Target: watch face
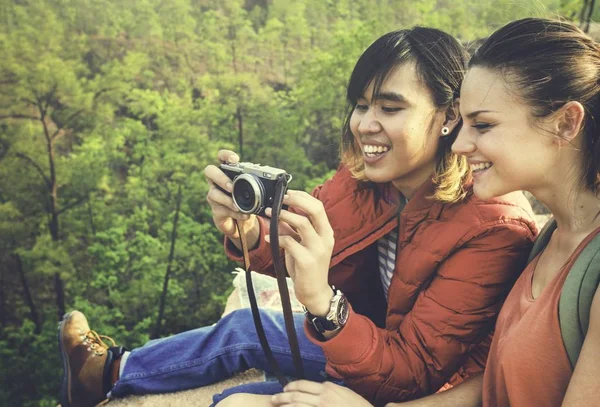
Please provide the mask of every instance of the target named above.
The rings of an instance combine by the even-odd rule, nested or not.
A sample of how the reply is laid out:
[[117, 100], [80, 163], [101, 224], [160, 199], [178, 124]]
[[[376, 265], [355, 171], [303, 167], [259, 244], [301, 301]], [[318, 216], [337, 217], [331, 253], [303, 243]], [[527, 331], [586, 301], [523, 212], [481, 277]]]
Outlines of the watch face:
[[346, 296], [342, 297], [338, 304], [337, 311], [337, 321], [339, 326], [344, 326], [347, 321], [349, 313], [348, 300], [347, 302]]

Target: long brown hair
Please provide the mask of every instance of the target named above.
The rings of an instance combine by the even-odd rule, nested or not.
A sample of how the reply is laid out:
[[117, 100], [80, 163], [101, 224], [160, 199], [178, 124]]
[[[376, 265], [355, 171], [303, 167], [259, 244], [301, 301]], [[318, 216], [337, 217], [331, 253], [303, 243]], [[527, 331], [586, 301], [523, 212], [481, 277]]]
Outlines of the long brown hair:
[[510, 88], [517, 96], [531, 107], [533, 116], [537, 119], [549, 116], [570, 101], [577, 101], [583, 105], [585, 112], [582, 134], [584, 138], [583, 182], [587, 188], [596, 193], [600, 191], [600, 149], [598, 120], [600, 116], [600, 45], [574, 25], [562, 21], [534, 18], [527, 18], [510, 23], [493, 33], [488, 39], [474, 54], [468, 66], [479, 66], [493, 70], [502, 74]]

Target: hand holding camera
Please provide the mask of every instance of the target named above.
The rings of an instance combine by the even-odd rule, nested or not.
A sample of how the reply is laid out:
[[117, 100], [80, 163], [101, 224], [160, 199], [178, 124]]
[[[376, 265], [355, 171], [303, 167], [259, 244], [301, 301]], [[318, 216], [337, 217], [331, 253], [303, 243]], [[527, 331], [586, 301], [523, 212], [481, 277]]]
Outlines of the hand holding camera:
[[[282, 209], [279, 218], [279, 245], [285, 252], [285, 262], [288, 273], [294, 282], [295, 291], [297, 298], [313, 315], [323, 317], [329, 312], [331, 300], [334, 294], [328, 282], [329, 267], [335, 242], [333, 229], [330, 224], [322, 202], [311, 195], [303, 191], [288, 190], [283, 202], [293, 208], [293, 212]], [[270, 207], [266, 212], [267, 216], [272, 216]], [[270, 236], [266, 235], [265, 239], [270, 242]]]
[[[217, 228], [233, 241], [236, 246], [240, 247], [238, 233], [233, 220], [237, 220], [242, 230], [246, 234], [248, 242], [249, 248], [253, 248], [257, 245], [259, 236], [259, 226], [254, 214], [241, 212], [232, 199], [233, 185], [232, 179], [225, 174], [220, 168], [214, 165], [209, 165], [204, 170], [205, 176], [210, 186], [207, 196], [207, 200], [211, 208], [213, 220]], [[229, 150], [220, 150], [218, 153], [218, 160], [223, 164], [228, 164], [230, 165], [239, 163], [239, 158], [237, 154]]]
[[287, 181], [285, 185], [284, 193], [287, 189], [287, 182], [291, 181], [292, 176], [281, 169], [250, 163], [229, 163], [220, 165], [220, 169], [233, 181], [232, 186], [232, 198], [235, 205], [242, 213], [251, 214], [255, 214], [265, 217], [265, 209], [273, 207], [275, 200], [275, 195], [277, 182], [280, 178], [285, 177]]
[[205, 176], [211, 187], [207, 195], [207, 200], [211, 208], [215, 225], [240, 248], [238, 232], [235, 226], [234, 220], [238, 221], [241, 229], [246, 235], [250, 250], [258, 244], [259, 228], [255, 215], [265, 217], [265, 209], [273, 207], [277, 180], [284, 176], [289, 183], [292, 177], [283, 170], [276, 168], [250, 163], [240, 163], [237, 154], [228, 150], [220, 150], [218, 156], [220, 163], [219, 167], [210, 165], [205, 168]]
[[[327, 313], [333, 293], [328, 284], [328, 273], [334, 242], [333, 232], [322, 204], [319, 200], [305, 192], [289, 190], [284, 199], [279, 221], [279, 245], [285, 252], [285, 259], [287, 271], [295, 283], [296, 295], [312, 314], [321, 316]], [[220, 150], [218, 156], [221, 166], [208, 165], [205, 170], [205, 176], [211, 186], [207, 195], [207, 199], [212, 210], [215, 225], [241, 249], [239, 238], [233, 219], [238, 221], [242, 230], [246, 235], [249, 250], [257, 246], [260, 231], [256, 215], [270, 218], [275, 194], [275, 186], [279, 177], [292, 177], [283, 170], [251, 163], [240, 163], [239, 158], [234, 152], [227, 150]], [[294, 208], [294, 212], [286, 211], [287, 205]], [[269, 240], [268, 234], [265, 238]]]

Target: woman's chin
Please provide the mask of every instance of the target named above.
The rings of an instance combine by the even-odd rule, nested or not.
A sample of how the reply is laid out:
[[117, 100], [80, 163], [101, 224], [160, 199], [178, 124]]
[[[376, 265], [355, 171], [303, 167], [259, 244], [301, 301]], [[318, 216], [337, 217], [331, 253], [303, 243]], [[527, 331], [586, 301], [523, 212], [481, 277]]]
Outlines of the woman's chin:
[[482, 200], [488, 200], [505, 194], [500, 191], [496, 188], [484, 185], [478, 184], [477, 181], [474, 183], [473, 190], [474, 194], [478, 198]]
[[393, 176], [392, 176], [384, 171], [376, 170], [366, 167], [365, 170], [365, 175], [368, 180], [375, 183], [385, 183], [390, 181], [394, 179]]

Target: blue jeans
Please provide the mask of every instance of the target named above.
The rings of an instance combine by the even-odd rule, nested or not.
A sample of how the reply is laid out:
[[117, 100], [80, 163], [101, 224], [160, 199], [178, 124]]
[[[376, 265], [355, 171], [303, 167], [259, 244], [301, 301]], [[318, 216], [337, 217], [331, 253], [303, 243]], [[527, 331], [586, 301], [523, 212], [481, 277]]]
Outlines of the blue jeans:
[[[269, 372], [270, 368], [262, 350], [254, 325], [250, 309], [242, 309], [233, 312], [223, 318], [215, 325], [185, 332], [165, 338], [150, 341], [142, 347], [133, 350], [127, 359], [122, 375], [111, 391], [111, 397], [121, 397], [134, 394], [152, 394], [172, 392], [200, 387], [227, 379], [237, 372], [255, 368]], [[268, 341], [281, 370], [285, 375], [294, 376], [295, 372], [285, 329], [283, 314], [275, 311], [261, 310], [261, 318]], [[322, 349], [308, 340], [303, 331], [304, 315], [295, 313], [295, 325], [305, 372], [306, 380], [323, 381], [327, 378], [324, 372], [326, 362]], [[275, 394], [282, 390], [278, 382], [273, 381], [238, 386], [236, 389], [230, 389], [215, 399], [215, 403], [228, 395], [238, 392], [261, 394]]]

